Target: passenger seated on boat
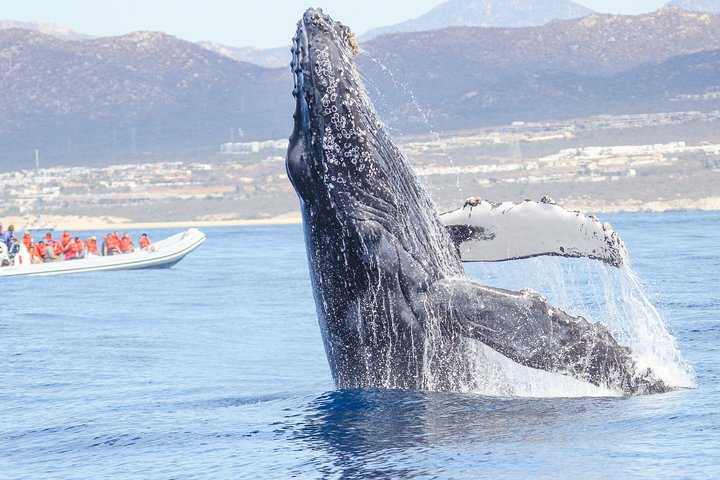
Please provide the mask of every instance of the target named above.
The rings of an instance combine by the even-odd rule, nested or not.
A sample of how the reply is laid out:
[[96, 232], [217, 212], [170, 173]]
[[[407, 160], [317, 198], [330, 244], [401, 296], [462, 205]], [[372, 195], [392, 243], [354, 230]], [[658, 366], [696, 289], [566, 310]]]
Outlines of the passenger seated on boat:
[[78, 252], [78, 258], [85, 258], [85, 245], [83, 241], [78, 237], [75, 237], [73, 241], [76, 245], [76, 248]]
[[31, 264], [32, 263], [42, 263], [43, 261], [42, 257], [40, 255], [36, 244], [30, 244], [30, 246], [25, 248], [27, 249]]
[[[75, 259], [82, 258], [82, 243], [78, 244], [78, 242], [71, 239], [66, 245], [64, 250], [65, 256], [65, 260], [70, 260]], [[80, 240], [77, 236], [75, 240]]]
[[62, 260], [62, 255], [64, 250], [62, 245], [61, 242], [56, 240], [57, 241], [54, 241], [52, 245], [53, 247], [53, 251], [56, 260], [58, 259]]
[[19, 254], [20, 250], [20, 242], [17, 237], [11, 237], [10, 240], [10, 245], [8, 248], [8, 255], [12, 262], [14, 263], [15, 257]]
[[86, 256], [89, 255], [99, 255], [97, 244], [97, 240], [95, 236], [92, 236], [85, 240], [85, 244]]
[[30, 232], [26, 231], [23, 236], [22, 242], [29, 251], [30, 248], [32, 244], [33, 246], [33, 238]]
[[5, 231], [0, 239], [4, 242], [8, 249], [10, 249], [11, 245], [11, 238], [15, 238], [14, 231], [14, 225], [10, 224], [12, 225], [9, 225], [6, 231]]
[[38, 245], [42, 245], [44, 248], [43, 259], [45, 262], [49, 262], [57, 260], [59, 258], [55, 252], [55, 242], [51, 241], [52, 242], [46, 242], [45, 240], [41, 240]]
[[142, 250], [145, 250], [150, 248], [151, 242], [149, 238], [146, 233], [142, 233], [142, 234], [139, 239], [139, 245]]
[[39, 263], [44, 262], [46, 258], [47, 252], [47, 247], [44, 240], [40, 240], [34, 247], [35, 247], [36, 252], [39, 259]]
[[67, 245], [71, 242], [72, 238], [73, 238], [71, 233], [69, 230], [65, 230], [62, 235], [60, 240], [64, 250], [66, 247], [67, 249]]
[[120, 240], [120, 244], [119, 246], [122, 253], [131, 253], [134, 251], [132, 238], [127, 231], [125, 232]]
[[104, 238], [102, 248], [102, 254], [105, 256], [119, 254], [120, 252], [119, 245], [119, 238], [112, 234], [108, 233]]
[[43, 238], [47, 244], [54, 242], [54, 240], [51, 232], [47, 232], [44, 236]]

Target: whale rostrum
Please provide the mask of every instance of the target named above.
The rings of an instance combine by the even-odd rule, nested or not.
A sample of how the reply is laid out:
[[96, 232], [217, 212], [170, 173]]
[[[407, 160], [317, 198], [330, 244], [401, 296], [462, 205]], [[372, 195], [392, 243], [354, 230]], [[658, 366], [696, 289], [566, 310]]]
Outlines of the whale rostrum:
[[554, 372], [628, 394], [662, 392], [669, 389], [650, 369], [639, 370], [628, 348], [619, 345], [604, 325], [573, 316], [551, 306], [539, 295], [529, 291], [515, 292], [478, 284], [465, 276], [459, 249], [439, 217], [434, 204], [408, 162], [387, 133], [363, 87], [353, 59], [359, 48], [350, 29], [321, 12], [310, 8], [299, 22], [292, 49], [295, 103], [294, 124], [287, 153], [287, 173], [299, 197], [303, 220], [310, 275], [320, 328], [332, 375], [338, 388], [373, 387], [442, 390], [469, 390], [475, 386], [473, 346], [478, 341], [523, 366]]

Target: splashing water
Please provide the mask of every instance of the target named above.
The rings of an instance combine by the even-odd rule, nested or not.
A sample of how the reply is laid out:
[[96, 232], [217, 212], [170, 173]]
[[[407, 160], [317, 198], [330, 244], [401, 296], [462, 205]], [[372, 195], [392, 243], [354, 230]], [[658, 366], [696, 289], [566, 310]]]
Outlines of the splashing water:
[[[468, 275], [483, 283], [515, 290], [531, 287], [547, 298], [549, 303], [574, 315], [580, 315], [592, 322], [601, 322], [608, 327], [618, 342], [631, 348], [639, 369], [651, 368], [666, 384], [676, 388], [693, 388], [695, 384], [694, 373], [691, 367], [682, 357], [675, 339], [667, 329], [664, 319], [650, 301], [637, 275], [630, 266], [615, 268], [587, 259], [565, 259], [544, 257], [511, 262], [474, 264], [465, 265]], [[492, 395], [542, 397], [567, 396], [613, 396], [619, 393], [562, 376], [518, 365], [478, 342], [474, 347], [476, 351], [475, 370], [482, 386], [477, 393]]]
[[[311, 269], [316, 275], [315, 282], [316, 300], [323, 328], [333, 322], [332, 326], [356, 342], [360, 350], [342, 349], [334, 358], [332, 349], [328, 350], [337, 385], [426, 386], [431, 389], [455, 389], [459, 386], [480, 384], [491, 393], [517, 395], [579, 395], [598, 394], [597, 389], [564, 377], [548, 382], [548, 374], [516, 365], [476, 342], [468, 342], [467, 348], [453, 334], [443, 341], [441, 321], [447, 317], [446, 311], [430, 317], [422, 345], [416, 342], [413, 328], [398, 327], [412, 311], [398, 301], [396, 272], [402, 273], [402, 265], [389, 264], [389, 269], [366, 270], [367, 281], [358, 282], [359, 286], [378, 284], [378, 295], [372, 290], [355, 305], [346, 303], [346, 291], [354, 293], [356, 284], [347, 280], [353, 267], [344, 244], [336, 244], [328, 251], [325, 230], [307, 227]], [[418, 188], [412, 170], [388, 136], [356, 76], [336, 77], [330, 47], [320, 45], [313, 53], [315, 85], [320, 87], [310, 103], [321, 117], [321, 126], [324, 175], [321, 193], [327, 196], [336, 225], [343, 226], [356, 219], [351, 215], [361, 207], [368, 208], [369, 216], [380, 226], [402, 238], [402, 247], [411, 252], [422, 252], [434, 268], [426, 271], [425, 278], [408, 277], [420, 286], [435, 280], [462, 276], [463, 270], [456, 255], [448, 247], [447, 233], [437, 221], [432, 201], [422, 188]], [[647, 365], [652, 366], [667, 358], [668, 349], [675, 363], [682, 362], [671, 337], [666, 331], [659, 315], [646, 315], [645, 323], [637, 323], [625, 329], [609, 321], [609, 328], [638, 341], [632, 343], [641, 347], [647, 336], [666, 334], [669, 341], [660, 341], [658, 347], [640, 348], [636, 354]], [[385, 204], [398, 206], [387, 229], [384, 215], [375, 215], [377, 197], [367, 204], [362, 203], [367, 194], [362, 182], [347, 184], [366, 165], [367, 173], [357, 175], [361, 180], [382, 173], [387, 182]], [[392, 247], [379, 243], [386, 238], [369, 229], [360, 239], [369, 267], [381, 265]], [[354, 66], [345, 44], [339, 41], [341, 63], [346, 69], [339, 72], [354, 72]], [[375, 149], [396, 162], [375, 162], [366, 142], [366, 135], [370, 135]], [[560, 306], [570, 313], [578, 313], [569, 306], [579, 305], [589, 308], [580, 295]], [[619, 317], [626, 311], [604, 299], [606, 313]], [[338, 97], [338, 86], [341, 81], [356, 97]], [[358, 116], [340, 114], [351, 104], [361, 109]], [[639, 305], [649, 304], [643, 293], [632, 296]], [[545, 285], [564, 278], [562, 274], [540, 282]], [[301, 24], [296, 44], [301, 44], [305, 34]], [[302, 91], [303, 76], [296, 76], [296, 86]], [[350, 200], [356, 201], [347, 212], [341, 207]], [[412, 199], [413, 215], [404, 200]], [[408, 347], [414, 358], [402, 357]], [[586, 372], [591, 364], [588, 358], [588, 363], [579, 367]], [[474, 374], [476, 382], [462, 383]], [[335, 268], [344, 257], [344, 268]], [[364, 369], [354, 368], [365, 360]], [[468, 361], [476, 368], [467, 371]], [[428, 378], [419, 377], [424, 371]]]
[[[565, 260], [554, 258], [539, 258], [509, 263], [468, 266], [468, 273], [478, 272], [480, 283], [517, 290], [531, 287], [549, 299], [550, 303], [573, 315], [580, 315], [592, 322], [603, 322], [620, 344], [630, 347], [639, 370], [649, 368], [668, 385], [679, 388], [690, 388], [695, 385], [693, 369], [683, 360], [674, 338], [668, 331], [660, 314], [649, 300], [635, 272], [628, 266], [616, 269], [591, 260]], [[510, 360], [480, 342], [470, 340], [467, 349], [473, 358], [472, 373], [476, 380], [467, 390], [489, 395], [549, 397], [556, 396], [606, 396], [621, 395], [617, 392], [592, 385], [572, 378], [522, 366]], [[423, 110], [410, 88], [399, 80], [391, 69], [365, 51], [361, 51], [362, 56], [375, 64], [410, 101], [436, 141], [441, 138], [432, 125], [428, 113]], [[373, 87], [375, 99], [388, 107], [384, 96], [371, 78], [361, 74], [365, 85]], [[462, 197], [459, 175], [455, 180], [458, 188], [458, 198]], [[431, 335], [429, 342], [439, 341], [441, 334]], [[454, 161], [446, 150], [444, 155], [452, 166]], [[424, 178], [425, 187], [434, 190], [428, 183], [429, 178]], [[428, 377], [428, 384], [433, 385], [433, 379]]]
[[[411, 106], [419, 115], [423, 123], [427, 128], [427, 132], [441, 148], [442, 156], [448, 160], [451, 167], [455, 164], [454, 160], [433, 124], [430, 117], [430, 113], [423, 108], [411, 88], [405, 83], [398, 79], [393, 70], [385, 65], [381, 60], [371, 55], [363, 49], [360, 49], [360, 55], [376, 65], [382, 74], [387, 76], [396, 90], [399, 90], [403, 96], [407, 97]], [[359, 71], [362, 81], [367, 91], [370, 86], [373, 92], [372, 97], [373, 101], [376, 105], [380, 105], [389, 112], [391, 108], [376, 81], [362, 71]], [[441, 189], [441, 187], [432, 185], [431, 178], [426, 177], [423, 182], [426, 189], [432, 191]], [[396, 128], [391, 128], [385, 123], [386, 128], [395, 135], [401, 138], [403, 137], [403, 132]], [[456, 173], [455, 181], [458, 192], [462, 193], [460, 174]], [[400, 145], [397, 147], [402, 149]]]

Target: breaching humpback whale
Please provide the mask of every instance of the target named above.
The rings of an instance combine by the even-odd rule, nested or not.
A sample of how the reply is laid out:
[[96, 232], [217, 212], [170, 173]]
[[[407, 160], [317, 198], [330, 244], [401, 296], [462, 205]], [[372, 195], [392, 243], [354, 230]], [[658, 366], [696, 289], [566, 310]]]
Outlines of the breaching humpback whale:
[[479, 341], [521, 365], [565, 375], [627, 394], [663, 392], [669, 389], [650, 369], [639, 370], [629, 349], [618, 344], [604, 325], [575, 317], [549, 305], [543, 297], [530, 291], [515, 292], [478, 284], [465, 276], [459, 252], [438, 216], [433, 201], [417, 179], [408, 161], [392, 142], [364, 90], [353, 60], [359, 49], [349, 28], [331, 19], [320, 10], [309, 9], [298, 24], [291, 54], [296, 106], [287, 155], [287, 173], [299, 197], [302, 211], [309, 267], [320, 327], [331, 371], [338, 388], [374, 387], [443, 390], [468, 390], [474, 386], [472, 342]]

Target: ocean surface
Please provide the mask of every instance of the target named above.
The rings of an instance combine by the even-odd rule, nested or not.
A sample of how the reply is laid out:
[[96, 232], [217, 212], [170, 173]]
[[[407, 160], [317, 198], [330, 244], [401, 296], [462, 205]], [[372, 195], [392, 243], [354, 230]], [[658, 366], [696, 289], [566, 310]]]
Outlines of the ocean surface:
[[[516, 389], [517, 395], [370, 390], [335, 391], [319, 333], [300, 226], [206, 228], [207, 242], [172, 269], [97, 273], [52, 277], [0, 279], [0, 479], [430, 478], [720, 478], [720, 213], [629, 214], [605, 216], [625, 240], [644, 293], [676, 337], [681, 356], [694, 370], [696, 387], [661, 395], [634, 397], [579, 396], [571, 387]], [[621, 318], [614, 329], [650, 313], [633, 289], [615, 289], [628, 278], [590, 261], [551, 258], [468, 266], [468, 273], [481, 281], [515, 288], [530, 287], [585, 314]], [[654, 341], [655, 332], [627, 339], [641, 347]], [[155, 240], [177, 231], [148, 231]], [[633, 337], [635, 327], [618, 334]]]

